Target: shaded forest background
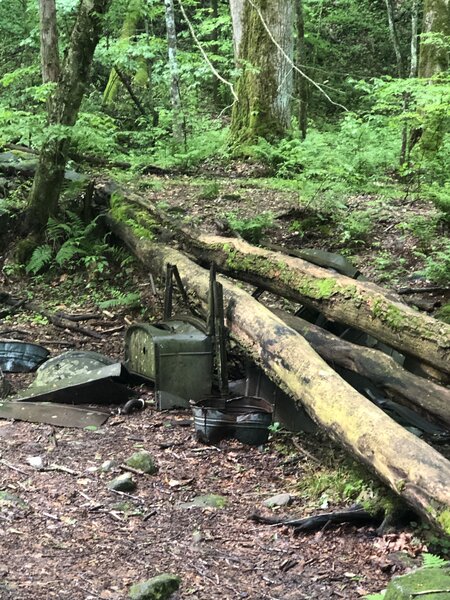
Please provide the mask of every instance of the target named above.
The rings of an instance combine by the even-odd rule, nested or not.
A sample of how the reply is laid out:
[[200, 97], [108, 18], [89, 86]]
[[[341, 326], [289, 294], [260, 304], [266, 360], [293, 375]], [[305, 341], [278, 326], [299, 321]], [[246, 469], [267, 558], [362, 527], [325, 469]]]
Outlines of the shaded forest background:
[[[0, 143], [6, 149], [19, 145], [38, 152], [45, 141], [70, 138], [69, 157], [80, 171], [103, 165], [120, 182], [133, 181], [154, 165], [179, 173], [251, 174], [256, 172], [271, 179], [271, 185], [297, 192], [300, 201], [337, 224], [347, 221], [344, 237], [358, 245], [369, 237], [374, 215], [370, 206], [349, 211], [348, 199], [355, 194], [376, 195], [388, 204], [390, 198], [404, 197], [410, 202], [432, 202], [437, 210], [404, 223], [404, 228], [419, 236], [418, 260], [425, 260], [426, 275], [435, 282], [446, 283], [450, 269], [450, 246], [446, 234], [450, 215], [449, 150], [448, 122], [450, 90], [448, 68], [449, 28], [446, 2], [343, 0], [328, 2], [317, 0], [297, 2], [291, 15], [293, 37], [292, 60], [286, 75], [294, 79], [289, 95], [289, 122], [284, 127], [246, 130], [235, 114], [242, 105], [242, 80], [261, 75], [264, 67], [234, 56], [231, 12], [228, 2], [175, 2], [172, 34], [167, 3], [138, 0], [113, 0], [102, 22], [102, 33], [93, 58], [92, 75], [85, 92], [76, 124], [70, 128], [63, 123], [49, 121], [48, 110], [57, 83], [41, 80], [39, 6], [27, 0], [4, 0], [0, 6], [0, 29], [2, 44], [0, 51]], [[57, 1], [57, 25], [60, 61], [68, 54], [71, 34], [80, 9], [77, 0]], [[2, 202], [1, 209], [12, 217], [29, 197], [31, 183], [25, 182]], [[81, 185], [64, 186], [69, 208]], [[433, 31], [422, 33], [429, 15], [440, 13]], [[169, 56], [176, 42], [176, 67]], [[270, 52], [270, 43], [260, 51]], [[275, 9], [283, 3], [271, 2]]]

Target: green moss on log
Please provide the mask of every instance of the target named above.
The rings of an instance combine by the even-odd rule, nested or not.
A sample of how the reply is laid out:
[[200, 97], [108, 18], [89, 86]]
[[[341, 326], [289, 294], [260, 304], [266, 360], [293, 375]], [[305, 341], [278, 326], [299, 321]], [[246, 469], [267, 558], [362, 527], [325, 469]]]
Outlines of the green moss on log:
[[124, 223], [128, 225], [139, 239], [146, 239], [150, 241], [154, 241], [156, 230], [160, 227], [155, 220], [146, 210], [136, 210], [135, 207], [129, 204], [124, 196], [121, 192], [115, 191], [111, 196], [110, 204], [111, 216], [116, 220]]

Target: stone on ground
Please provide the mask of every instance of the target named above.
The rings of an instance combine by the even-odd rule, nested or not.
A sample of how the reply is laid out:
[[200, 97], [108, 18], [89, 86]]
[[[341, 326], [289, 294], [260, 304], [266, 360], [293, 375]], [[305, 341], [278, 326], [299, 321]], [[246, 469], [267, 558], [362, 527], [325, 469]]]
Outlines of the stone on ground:
[[127, 465], [133, 468], [141, 471], [147, 474], [154, 474], [159, 470], [152, 455], [147, 451], [143, 450], [135, 453], [131, 456], [125, 461]]
[[208, 494], [206, 495], [198, 496], [189, 502], [179, 504], [178, 507], [187, 509], [194, 508], [213, 508], [220, 509], [224, 508], [227, 504], [227, 499], [223, 496], [212, 494]]
[[173, 593], [178, 590], [181, 580], [179, 576], [173, 574], [165, 573], [145, 581], [137, 583], [130, 588], [129, 597], [133, 600], [168, 600]]
[[426, 567], [393, 579], [388, 585], [384, 600], [450, 600], [450, 563], [446, 567]]
[[285, 493], [281, 493], [273, 496], [267, 499], [263, 503], [263, 505], [270, 508], [277, 507], [287, 506], [292, 502], [292, 498], [289, 494]]
[[112, 490], [126, 492], [133, 492], [136, 488], [136, 484], [132, 478], [132, 475], [129, 473], [125, 473], [112, 480], [108, 483], [108, 488]]

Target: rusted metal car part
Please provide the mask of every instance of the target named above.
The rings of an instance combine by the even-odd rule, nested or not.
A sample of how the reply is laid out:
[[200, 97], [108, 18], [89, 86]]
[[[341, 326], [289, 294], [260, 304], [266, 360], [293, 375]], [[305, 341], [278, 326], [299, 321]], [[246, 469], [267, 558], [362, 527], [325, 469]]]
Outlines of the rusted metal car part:
[[246, 396], [229, 397], [230, 393], [228, 377], [223, 300], [223, 287], [221, 283], [216, 281], [216, 274], [214, 264], [210, 270], [210, 311], [209, 320], [210, 326], [213, 330], [216, 363], [218, 374], [218, 386], [221, 397], [208, 397], [196, 402], [191, 402], [194, 418], [195, 430], [198, 439], [206, 443], [216, 443], [224, 438], [232, 437], [243, 443], [253, 445], [260, 445], [266, 443], [270, 432], [268, 428], [272, 421], [273, 405], [262, 398]]
[[35, 371], [48, 357], [51, 352], [42, 346], [36, 344], [14, 340], [4, 340], [0, 342], [0, 367], [3, 372], [20, 373], [25, 373]]
[[222, 439], [232, 437], [245, 444], [254, 445], [260, 445], [267, 442], [269, 432], [268, 428], [272, 421], [272, 414], [273, 408], [270, 402], [262, 399], [242, 396], [228, 399], [216, 397], [207, 398], [192, 404], [196, 436], [201, 441], [205, 443], [216, 443]]
[[143, 323], [132, 325], [127, 331], [125, 341], [125, 365], [132, 374], [154, 382], [155, 386], [155, 397], [158, 409], [162, 410], [178, 407], [188, 407], [190, 399], [197, 400], [211, 393], [212, 385], [213, 359], [212, 341], [206, 326], [198, 317], [192, 314], [172, 317], [173, 280], [175, 279], [185, 304], [190, 309], [188, 298], [175, 265], [167, 265], [164, 311], [164, 322], [152, 325]]
[[98, 427], [104, 424], [110, 415], [110, 412], [82, 408], [68, 405], [42, 402], [34, 402], [20, 403], [18, 402], [4, 401], [0, 403], [0, 419], [11, 419], [39, 423], [43, 423], [57, 426], [82, 428], [95, 426]]
[[130, 375], [122, 363], [114, 363], [107, 357], [93, 352], [71, 351], [51, 359], [39, 368], [35, 379], [29, 387], [13, 397], [10, 401], [21, 402], [36, 401], [75, 404], [119, 404], [127, 401], [131, 391], [124, 385], [128, 380]]
[[273, 407], [273, 421], [278, 422], [285, 428], [290, 431], [296, 432], [303, 431], [311, 433], [317, 431], [317, 426], [302, 407], [283, 391], [258, 367], [248, 362], [246, 366], [245, 378], [240, 380], [230, 382], [230, 392], [237, 395], [251, 396], [255, 396], [270, 402]]
[[86, 374], [103, 367], [113, 365], [114, 361], [108, 357], [96, 352], [74, 350], [65, 352], [48, 360], [37, 370], [35, 379], [32, 384], [33, 387], [47, 386], [57, 384], [65, 379], [69, 379], [75, 376]]

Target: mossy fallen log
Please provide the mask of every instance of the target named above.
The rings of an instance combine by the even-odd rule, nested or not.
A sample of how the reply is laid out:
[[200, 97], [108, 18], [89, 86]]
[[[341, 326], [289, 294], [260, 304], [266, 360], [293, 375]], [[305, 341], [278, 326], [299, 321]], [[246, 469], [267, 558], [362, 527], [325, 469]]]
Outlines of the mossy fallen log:
[[150, 202], [133, 193], [123, 193], [115, 191], [113, 201], [114, 212], [133, 220], [136, 226], [145, 237], [155, 237], [158, 227], [172, 232], [172, 238], [202, 266], [214, 262], [220, 272], [318, 310], [330, 319], [364, 331], [381, 341], [405, 354], [415, 357], [444, 373], [450, 373], [450, 325], [423, 314], [404, 304], [397, 295], [369, 282], [356, 280], [315, 265], [301, 259], [251, 245], [242, 240], [193, 232], [176, 225]]
[[427, 416], [432, 416], [435, 421], [446, 426], [450, 426], [450, 389], [413, 374], [403, 368], [392, 358], [379, 350], [358, 346], [285, 311], [277, 309], [271, 309], [273, 313], [280, 317], [285, 323], [303, 336], [317, 353], [329, 364], [337, 366], [366, 377], [378, 387], [395, 400]]
[[[315, 421], [360, 461], [372, 468], [379, 477], [440, 531], [450, 535], [450, 462], [428, 445], [401, 427], [339, 377], [311, 348], [305, 339], [239, 287], [221, 277], [224, 288], [225, 312], [230, 333], [244, 351], [294, 398], [301, 403]], [[136, 257], [155, 274], [163, 274], [167, 263], [176, 264], [186, 289], [201, 303], [206, 304], [209, 286], [208, 271], [197, 265], [181, 252], [134, 233], [139, 230], [129, 213], [120, 215], [115, 210], [105, 218], [112, 231], [126, 243]]]

